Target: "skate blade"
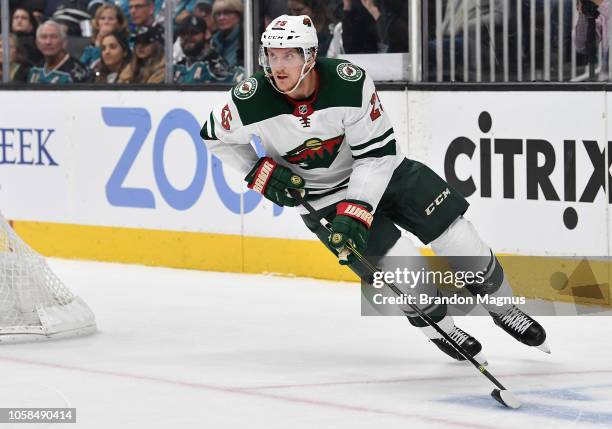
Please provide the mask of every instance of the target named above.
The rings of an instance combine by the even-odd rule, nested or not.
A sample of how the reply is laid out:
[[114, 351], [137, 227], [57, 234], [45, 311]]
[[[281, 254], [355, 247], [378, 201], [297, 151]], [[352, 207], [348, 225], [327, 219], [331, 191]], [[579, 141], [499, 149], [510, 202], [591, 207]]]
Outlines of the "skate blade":
[[548, 354], [551, 354], [551, 350], [546, 341], [544, 341], [541, 345], [537, 346], [534, 346], [538, 349]]
[[473, 357], [479, 364], [484, 366], [488, 366], [488, 362], [485, 356], [482, 352], [480, 352], [474, 356]]

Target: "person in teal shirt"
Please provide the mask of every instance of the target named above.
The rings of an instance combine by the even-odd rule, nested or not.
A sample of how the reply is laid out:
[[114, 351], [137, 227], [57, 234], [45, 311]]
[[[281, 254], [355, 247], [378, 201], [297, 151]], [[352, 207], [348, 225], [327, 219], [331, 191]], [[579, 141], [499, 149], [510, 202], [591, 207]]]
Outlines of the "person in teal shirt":
[[236, 83], [243, 79], [244, 71], [239, 67], [231, 67], [215, 49], [210, 47], [206, 39], [207, 29], [204, 19], [195, 15], [190, 15], [181, 22], [177, 32], [180, 38], [180, 43], [184, 56], [174, 67], [174, 83], [207, 83], [211, 82], [224, 83]]
[[40, 64], [31, 68], [28, 74], [27, 82], [31, 83], [50, 84], [80, 83], [89, 81], [89, 73], [86, 67], [81, 64], [77, 59], [70, 56], [66, 51], [64, 47], [66, 43], [67, 35], [61, 25], [54, 21], [50, 20], [40, 25], [37, 30], [36, 43], [38, 48], [44, 56], [44, 61]]
[[93, 35], [92, 36], [92, 43], [85, 48], [80, 58], [80, 62], [92, 70], [98, 62], [101, 56], [101, 40], [107, 35], [115, 31], [119, 31], [127, 37], [129, 33], [127, 19], [120, 8], [114, 4], [110, 3], [106, 3], [98, 7], [92, 20]]
[[218, 30], [213, 35], [211, 41], [211, 46], [217, 50], [227, 62], [230, 66], [243, 65], [243, 41], [242, 18], [243, 6], [240, 0], [216, 0], [213, 6], [213, 16]]

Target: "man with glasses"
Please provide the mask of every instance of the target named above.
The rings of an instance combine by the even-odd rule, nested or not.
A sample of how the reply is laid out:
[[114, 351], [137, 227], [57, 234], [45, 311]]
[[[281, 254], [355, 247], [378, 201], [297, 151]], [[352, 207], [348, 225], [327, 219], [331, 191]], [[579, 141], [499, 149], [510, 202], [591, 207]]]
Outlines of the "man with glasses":
[[130, 30], [129, 43], [131, 48], [135, 46], [135, 41], [140, 29], [146, 27], [153, 27], [159, 25], [155, 17], [156, 4], [154, 0], [129, 0], [129, 10]]
[[130, 21], [134, 26], [139, 27], [148, 26], [152, 26], [154, 22], [154, 17], [155, 5], [153, 0], [129, 0], [129, 15]]

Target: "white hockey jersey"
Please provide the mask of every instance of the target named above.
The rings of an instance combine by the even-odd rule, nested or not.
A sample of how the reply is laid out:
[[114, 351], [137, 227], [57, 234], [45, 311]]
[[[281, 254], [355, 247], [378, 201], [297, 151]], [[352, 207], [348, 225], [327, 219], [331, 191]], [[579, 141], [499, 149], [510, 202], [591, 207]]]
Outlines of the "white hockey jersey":
[[362, 69], [343, 60], [323, 58], [316, 61], [318, 81], [316, 92], [307, 100], [294, 100], [276, 91], [260, 71], [233, 88], [224, 104], [213, 109], [200, 133], [213, 154], [246, 176], [259, 158], [250, 143], [252, 136], [256, 135], [261, 139], [267, 155], [305, 179], [309, 202], [317, 209], [348, 199], [364, 201], [376, 208], [396, 168], [404, 158], [395, 139], [393, 128], [380, 102], [372, 80]]

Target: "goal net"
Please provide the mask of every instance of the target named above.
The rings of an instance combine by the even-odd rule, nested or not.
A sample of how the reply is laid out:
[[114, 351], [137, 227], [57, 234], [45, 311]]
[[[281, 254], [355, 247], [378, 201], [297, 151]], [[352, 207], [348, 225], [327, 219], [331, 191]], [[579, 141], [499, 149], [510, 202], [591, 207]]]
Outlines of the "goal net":
[[83, 300], [73, 294], [49, 268], [44, 258], [19, 238], [4, 217], [0, 213], [0, 343], [36, 341], [90, 334], [96, 331], [95, 319], [92, 312]]

